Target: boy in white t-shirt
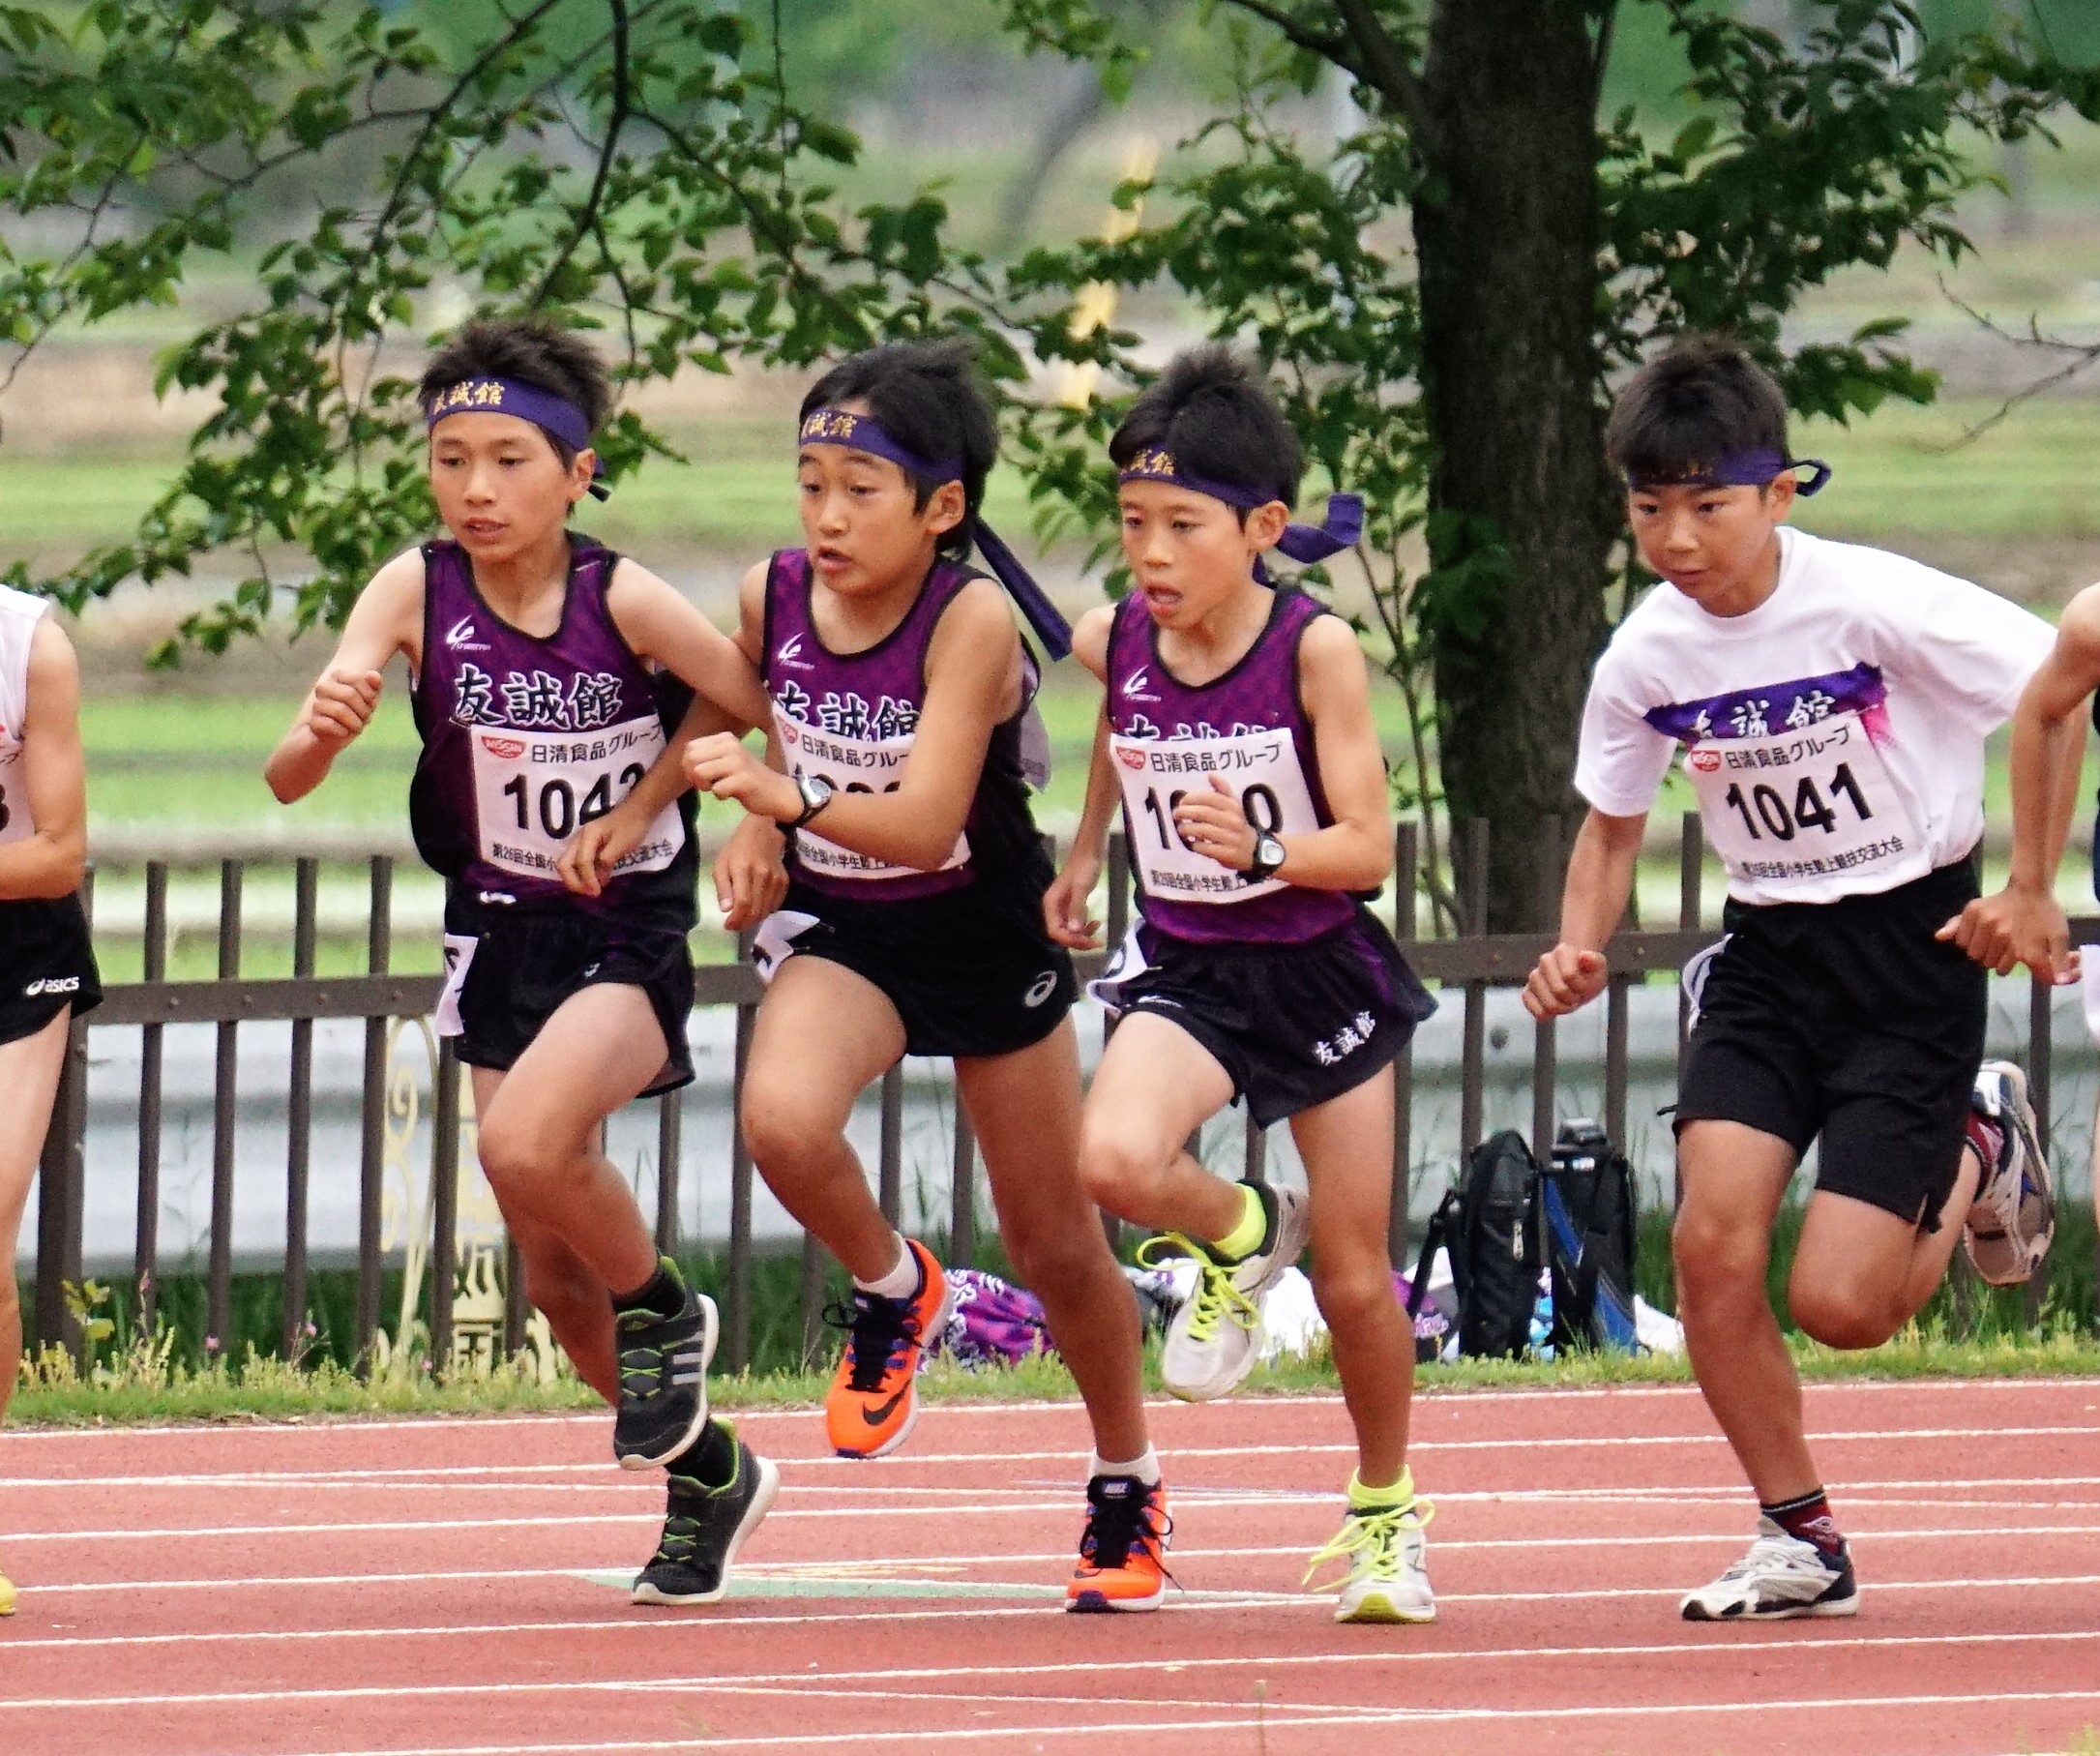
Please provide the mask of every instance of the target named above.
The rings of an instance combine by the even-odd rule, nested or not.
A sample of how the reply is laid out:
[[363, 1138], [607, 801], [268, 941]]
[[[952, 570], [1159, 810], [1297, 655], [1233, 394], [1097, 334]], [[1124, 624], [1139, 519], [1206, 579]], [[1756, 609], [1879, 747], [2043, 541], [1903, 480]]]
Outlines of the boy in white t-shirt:
[[1799, 1384], [1765, 1291], [1770, 1232], [1798, 1162], [1819, 1136], [1819, 1169], [1789, 1282], [1789, 1305], [1800, 1329], [1834, 1348], [1870, 1349], [1892, 1336], [1937, 1288], [1965, 1219], [1971, 1261], [1996, 1284], [2026, 1279], [2048, 1243], [2022, 1224], [2049, 1205], [2048, 1175], [2019, 1069], [1983, 1060], [1986, 973], [1936, 934], [1978, 893], [1974, 851], [1983, 832], [1984, 737], [2008, 718], [2053, 638], [2046, 623], [1986, 590], [1885, 551], [1831, 542], [1783, 527], [1796, 492], [1815, 492], [1828, 469], [1790, 458], [1780, 389], [1734, 342], [1691, 338], [1635, 373], [1612, 412], [1606, 447], [1629, 485], [1629, 521], [1643, 562], [1666, 581], [1626, 617], [1597, 667], [1583, 716], [1575, 786], [1591, 807], [1569, 861], [1558, 943], [1534, 967], [1524, 999], [1542, 1020], [1579, 1008], [1607, 985], [1605, 946], [1627, 904], [1646, 814], [1680, 745], [1708, 838], [1730, 871], [1724, 939], [1687, 971], [1699, 1009], [1674, 1114], [1681, 1201], [1672, 1234], [1680, 1313], [1696, 1376], [1761, 1503], [1757, 1536], [1746, 1558], [1681, 1603], [1687, 1620], [1758, 1620], [1854, 1614], [1858, 1588], [1804, 1435]]

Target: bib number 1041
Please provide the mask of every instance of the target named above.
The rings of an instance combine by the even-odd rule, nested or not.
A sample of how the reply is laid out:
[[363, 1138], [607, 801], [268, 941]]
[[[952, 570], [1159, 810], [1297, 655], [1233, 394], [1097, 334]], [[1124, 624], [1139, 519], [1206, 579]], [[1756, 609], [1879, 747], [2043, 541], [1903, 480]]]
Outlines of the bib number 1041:
[[1740, 782], [1732, 783], [1723, 796], [1724, 805], [1737, 812], [1750, 838], [1757, 842], [1768, 835], [1779, 842], [1790, 842], [1801, 829], [1815, 828], [1833, 836], [1844, 826], [1837, 808], [1848, 803], [1857, 823], [1872, 820], [1874, 814], [1849, 764], [1841, 764], [1829, 778], [1827, 800], [1812, 776], [1801, 779], [1789, 802], [1781, 789], [1766, 783], [1756, 783], [1746, 790]]
[[[1168, 793], [1164, 802], [1157, 789], [1147, 788], [1143, 807], [1152, 819], [1163, 850], [1168, 850], [1177, 846], [1191, 852], [1196, 851], [1173, 822], [1173, 812], [1188, 795], [1187, 789], [1176, 789]], [[1276, 834], [1282, 830], [1283, 807], [1275, 791], [1267, 786], [1258, 783], [1246, 788], [1241, 795], [1241, 808], [1248, 820], [1258, 833]]]

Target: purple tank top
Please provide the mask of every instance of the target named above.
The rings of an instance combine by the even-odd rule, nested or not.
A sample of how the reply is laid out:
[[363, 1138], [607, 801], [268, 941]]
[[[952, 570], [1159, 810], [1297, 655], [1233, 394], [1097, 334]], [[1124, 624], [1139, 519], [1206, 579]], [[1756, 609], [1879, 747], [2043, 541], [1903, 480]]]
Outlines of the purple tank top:
[[1186, 792], [1208, 788], [1217, 774], [1237, 793], [1251, 822], [1279, 834], [1308, 833], [1334, 821], [1319, 782], [1313, 729], [1299, 698], [1296, 662], [1304, 630], [1326, 609], [1303, 591], [1279, 590], [1267, 624], [1236, 666], [1206, 685], [1188, 685], [1175, 678], [1159, 655], [1156, 629], [1137, 593], [1116, 606], [1107, 658], [1111, 741], [1141, 914], [1150, 926], [1178, 938], [1201, 942], [1301, 942], [1330, 931], [1351, 918], [1357, 903], [1349, 893], [1300, 887], [1276, 878], [1257, 883], [1185, 846], [1172, 823], [1172, 807]]
[[[900, 786], [925, 699], [925, 661], [938, 621], [962, 588], [981, 575], [958, 562], [937, 561], [919, 595], [897, 628], [873, 647], [845, 655], [826, 648], [812, 615], [812, 575], [807, 551], [784, 551], [773, 556], [766, 586], [763, 677], [789, 773], [821, 776], [846, 791], [889, 791]], [[947, 862], [932, 872], [895, 866], [830, 843], [810, 828], [794, 835], [796, 874], [809, 885], [827, 894], [872, 901], [923, 897], [1011, 875], [1041, 856], [1027, 798], [1031, 774], [1023, 749], [1040, 670], [1024, 640], [1023, 701], [1016, 715], [994, 729], [962, 833]]]
[[587, 539], [576, 538], [560, 625], [547, 640], [527, 635], [499, 618], [478, 591], [467, 555], [451, 540], [426, 545], [424, 651], [410, 696], [424, 746], [411, 787], [411, 822], [420, 853], [448, 882], [450, 913], [485, 907], [568, 907], [591, 912], [660, 917], [665, 925], [687, 931], [694, 923], [696, 867], [691, 792], [658, 818], [596, 900], [573, 896], [555, 877], [554, 861], [577, 826], [609, 811], [644, 776], [692, 697], [676, 678], [648, 667], [630, 647], [611, 619], [605, 596], [618, 557]]

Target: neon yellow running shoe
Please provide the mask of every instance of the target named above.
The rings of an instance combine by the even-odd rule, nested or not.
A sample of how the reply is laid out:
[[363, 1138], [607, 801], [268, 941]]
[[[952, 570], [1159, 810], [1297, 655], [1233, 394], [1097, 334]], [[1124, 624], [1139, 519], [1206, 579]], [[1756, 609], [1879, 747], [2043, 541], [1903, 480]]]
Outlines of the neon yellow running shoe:
[[[1334, 1619], [1338, 1622], [1427, 1623], [1435, 1620], [1435, 1600], [1427, 1574], [1424, 1528], [1435, 1513], [1431, 1503], [1412, 1498], [1404, 1505], [1369, 1509], [1351, 1504], [1340, 1533], [1313, 1557], [1302, 1582], [1309, 1586], [1321, 1567], [1334, 1561], [1346, 1561], [1347, 1570], [1340, 1582], [1340, 1599]], [[1334, 1589], [1332, 1581], [1317, 1590]]]
[[1198, 1270], [1193, 1293], [1168, 1323], [1162, 1353], [1162, 1379], [1167, 1391], [1183, 1401], [1209, 1401], [1227, 1396], [1248, 1377], [1267, 1348], [1267, 1333], [1260, 1309], [1268, 1293], [1299, 1257], [1308, 1242], [1310, 1216], [1301, 1191], [1276, 1185], [1268, 1191], [1273, 1205], [1268, 1234], [1259, 1246], [1241, 1259], [1221, 1259], [1215, 1247], [1176, 1233], [1162, 1234], [1140, 1245], [1136, 1258], [1141, 1266], [1158, 1266], [1161, 1259], [1154, 1249], [1192, 1257]]
[[14, 1615], [16, 1605], [16, 1594], [15, 1588], [4, 1575], [0, 1575], [0, 1617]]

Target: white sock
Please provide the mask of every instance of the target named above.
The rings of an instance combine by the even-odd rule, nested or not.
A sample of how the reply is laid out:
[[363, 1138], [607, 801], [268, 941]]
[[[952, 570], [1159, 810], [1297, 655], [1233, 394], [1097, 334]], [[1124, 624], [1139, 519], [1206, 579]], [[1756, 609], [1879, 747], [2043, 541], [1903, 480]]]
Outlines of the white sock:
[[907, 1299], [919, 1292], [921, 1285], [921, 1271], [916, 1256], [900, 1235], [898, 1238], [898, 1261], [896, 1266], [879, 1279], [872, 1281], [855, 1280], [854, 1285], [864, 1291], [891, 1299]]
[[1161, 1467], [1154, 1447], [1149, 1445], [1139, 1458], [1127, 1463], [1112, 1463], [1103, 1460], [1098, 1453], [1090, 1455], [1088, 1467], [1089, 1479], [1101, 1476], [1130, 1476], [1148, 1486], [1157, 1486], [1161, 1480]]

